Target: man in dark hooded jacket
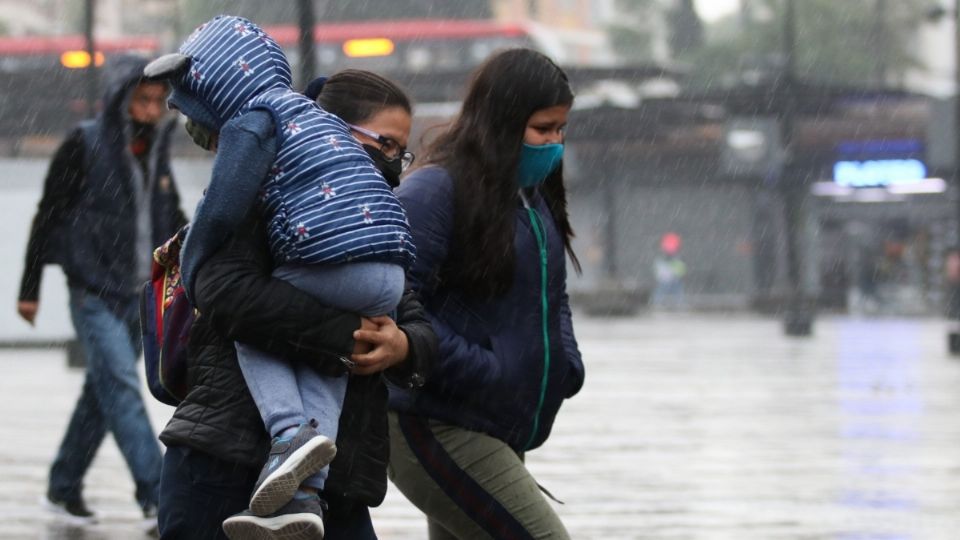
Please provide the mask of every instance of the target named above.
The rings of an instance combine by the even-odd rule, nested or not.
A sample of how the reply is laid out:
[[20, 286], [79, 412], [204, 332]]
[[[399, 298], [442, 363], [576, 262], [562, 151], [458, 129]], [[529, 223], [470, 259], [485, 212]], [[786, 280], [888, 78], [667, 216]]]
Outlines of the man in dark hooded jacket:
[[148, 60], [126, 55], [113, 58], [103, 70], [107, 87], [100, 116], [75, 126], [55, 153], [45, 180], [43, 196], [31, 228], [17, 309], [22, 318], [33, 324], [37, 312], [43, 265], [60, 264], [67, 278], [72, 320], [87, 361], [85, 383], [51, 470], [45, 504], [74, 523], [91, 523], [95, 519], [82, 498], [83, 478], [107, 432], [112, 433], [132, 474], [136, 488], [136, 498], [146, 518], [155, 524], [162, 456], [142, 399], [136, 365], [141, 350], [137, 289], [149, 276], [152, 249], [174, 234], [185, 222], [169, 162], [170, 123], [162, 123], [168, 91], [167, 84], [142, 80], [142, 71]]

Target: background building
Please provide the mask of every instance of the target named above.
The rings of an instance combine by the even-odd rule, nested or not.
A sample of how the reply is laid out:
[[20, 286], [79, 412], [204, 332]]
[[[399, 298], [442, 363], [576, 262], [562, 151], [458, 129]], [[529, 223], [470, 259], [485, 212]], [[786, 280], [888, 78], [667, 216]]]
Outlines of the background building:
[[504, 22], [520, 22], [528, 25], [543, 47], [561, 63], [569, 65], [609, 65], [618, 61], [608, 39], [607, 28], [616, 17], [615, 0], [492, 0], [493, 10], [497, 19]]
[[[703, 25], [692, 0], [494, 0], [487, 2], [368, 0], [360, 3], [316, 1], [316, 73], [330, 73], [344, 67], [372, 68], [403, 83], [418, 103], [413, 141], [453, 115], [469, 72], [498, 47], [525, 46], [542, 49], [566, 67], [578, 96], [571, 124], [566, 167], [571, 183], [571, 209], [585, 273], [570, 285], [574, 292], [595, 291], [611, 285], [637, 291], [652, 290], [660, 239], [668, 233], [680, 236], [687, 305], [694, 308], [763, 306], [774, 310], [790, 289], [786, 260], [785, 205], [780, 189], [786, 181], [798, 185], [803, 219], [798, 225], [803, 287], [825, 307], [847, 310], [883, 284], [893, 311], [938, 311], [944, 298], [943, 255], [957, 240], [956, 216], [942, 180], [953, 175], [952, 115], [939, 98], [953, 94], [952, 23], [927, 21], [922, 15], [926, 0], [797, 1], [796, 73], [798, 96], [790, 171], [784, 172], [776, 133], [783, 111], [771, 105], [783, 99], [782, 0], [741, 0], [740, 9]], [[82, 48], [82, 42], [43, 39], [76, 33], [83, 2], [60, 0], [0, 0], [0, 29], [16, 37], [0, 38], [0, 155], [47, 157], [68, 126], [88, 113], [83, 70], [64, 68], [60, 56], [62, 47]], [[223, 10], [260, 21], [298, 64], [297, 1], [277, 6], [255, 0], [97, 0], [97, 44], [107, 56], [130, 49], [157, 56], [171, 49], [196, 25]], [[373, 54], [349, 54], [347, 42], [385, 37], [390, 46]], [[914, 178], [848, 176], [868, 170], [902, 171], [903, 165], [924, 171]], [[179, 155], [201, 156], [183, 136], [176, 145]]]

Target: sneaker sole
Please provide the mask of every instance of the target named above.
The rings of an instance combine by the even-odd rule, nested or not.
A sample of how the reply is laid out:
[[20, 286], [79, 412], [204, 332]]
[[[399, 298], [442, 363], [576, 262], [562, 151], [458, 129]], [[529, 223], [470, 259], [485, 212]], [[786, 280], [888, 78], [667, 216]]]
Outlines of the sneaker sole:
[[336, 447], [334, 442], [327, 437], [319, 436], [311, 439], [298, 449], [275, 471], [267, 477], [250, 499], [250, 512], [258, 516], [266, 516], [276, 511], [285, 504], [290, 501], [304, 480], [317, 472], [332, 461], [336, 454]]
[[318, 515], [307, 513], [291, 514], [268, 518], [252, 516], [239, 516], [226, 519], [222, 526], [225, 533], [230, 540], [306, 540], [323, 539], [324, 529], [322, 520]]
[[159, 526], [157, 518], [153, 518], [151, 519], [145, 519], [139, 523], [139, 527], [144, 534], [153, 537], [159, 537]]
[[39, 501], [42, 508], [54, 514], [57, 519], [65, 523], [76, 526], [84, 526], [97, 524], [97, 520], [95, 516], [87, 517], [77, 516], [69, 513], [61, 506], [54, 503], [45, 496], [41, 496]]

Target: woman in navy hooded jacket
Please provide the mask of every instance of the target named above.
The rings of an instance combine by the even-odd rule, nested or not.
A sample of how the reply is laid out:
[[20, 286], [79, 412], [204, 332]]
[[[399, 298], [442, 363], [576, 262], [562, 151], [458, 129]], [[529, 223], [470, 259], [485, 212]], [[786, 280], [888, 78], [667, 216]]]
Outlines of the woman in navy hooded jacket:
[[571, 233], [562, 172], [563, 130], [574, 98], [565, 73], [549, 59], [536, 51], [517, 49], [493, 55], [475, 74], [459, 115], [428, 149], [425, 166], [412, 172], [396, 191], [407, 212], [418, 254], [410, 276], [421, 297], [440, 342], [439, 356], [428, 381], [418, 392], [391, 388], [391, 479], [429, 518], [431, 538], [567, 538], [566, 531], [523, 463], [523, 454], [546, 441], [561, 403], [578, 392], [583, 383], [584, 369], [573, 332], [566, 290], [566, 254], [578, 266], [570, 247]]

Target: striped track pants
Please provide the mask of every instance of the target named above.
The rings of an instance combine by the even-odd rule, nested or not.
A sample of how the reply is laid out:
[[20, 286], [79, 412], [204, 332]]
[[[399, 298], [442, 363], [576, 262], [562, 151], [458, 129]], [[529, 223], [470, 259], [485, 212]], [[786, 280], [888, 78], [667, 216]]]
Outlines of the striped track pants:
[[499, 439], [417, 416], [391, 412], [389, 417], [391, 450], [389, 473], [391, 480], [410, 501], [428, 516], [431, 540], [457, 539], [462, 540], [486, 539], [507, 540], [550, 539], [569, 539], [569, 534], [517, 453]]

